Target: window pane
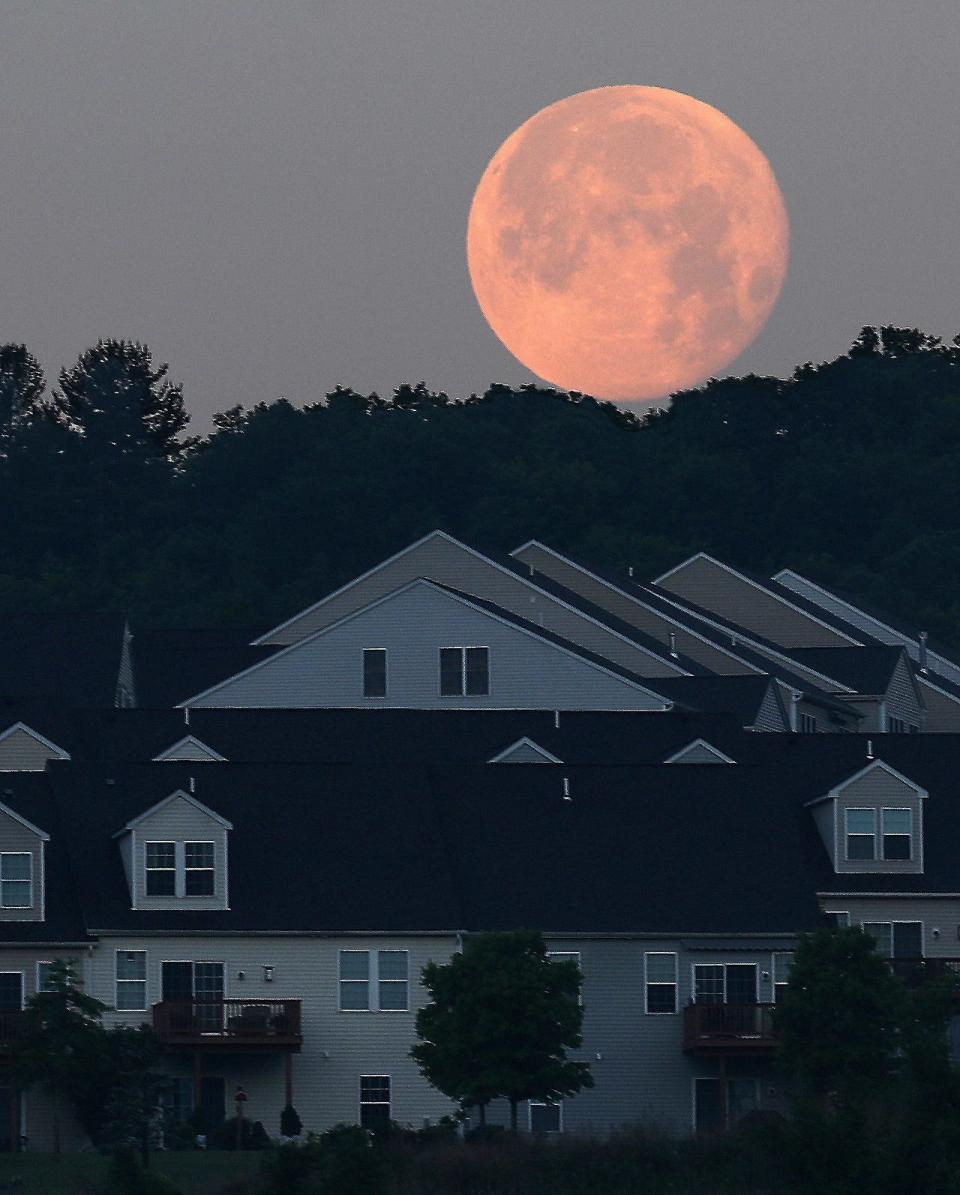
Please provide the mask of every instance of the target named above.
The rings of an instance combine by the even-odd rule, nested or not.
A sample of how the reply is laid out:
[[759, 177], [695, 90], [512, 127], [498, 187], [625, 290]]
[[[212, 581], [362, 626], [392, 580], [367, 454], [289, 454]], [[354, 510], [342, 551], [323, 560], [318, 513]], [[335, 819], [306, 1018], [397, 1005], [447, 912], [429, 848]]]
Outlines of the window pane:
[[487, 695], [489, 690], [488, 650], [486, 647], [475, 647], [466, 649], [466, 692], [470, 695]]
[[117, 1001], [116, 1006], [118, 1010], [141, 1011], [146, 1008], [146, 984], [141, 981], [129, 981], [125, 980], [117, 982]]
[[778, 953], [773, 955], [773, 977], [775, 985], [788, 982], [789, 973], [793, 963], [794, 957], [793, 953]]
[[699, 964], [694, 967], [695, 985], [695, 1003], [723, 1004], [724, 986], [723, 965]]
[[185, 847], [185, 864], [187, 868], [212, 868], [214, 864], [214, 844], [210, 842], [186, 842]]
[[757, 998], [757, 967], [753, 964], [727, 964], [726, 969], [726, 999], [728, 1004], [750, 1004], [755, 1002]]
[[381, 980], [406, 980], [408, 976], [408, 952], [404, 950], [380, 950], [378, 956], [379, 976]]
[[440, 689], [441, 695], [454, 696], [463, 694], [463, 663], [462, 648], [440, 648]]
[[23, 981], [22, 974], [18, 972], [0, 973], [0, 1012], [20, 1011], [22, 1007]]
[[885, 957], [892, 957], [892, 933], [890, 923], [863, 923], [862, 930], [875, 939], [878, 953]]
[[386, 695], [386, 649], [363, 649], [363, 690], [364, 696], [373, 697], [381, 697]]
[[647, 985], [647, 1013], [675, 1013], [677, 1004], [677, 989], [675, 984], [661, 983], [652, 983]]
[[910, 809], [884, 809], [882, 813], [884, 833], [899, 834], [910, 834], [912, 829], [912, 815]]
[[912, 856], [911, 841], [910, 835], [885, 834], [883, 838], [883, 859], [888, 860], [910, 860]]
[[31, 894], [31, 883], [27, 881], [6, 881], [0, 882], [0, 902], [4, 908], [30, 908], [32, 903]]
[[893, 923], [892, 930], [893, 958], [918, 958], [922, 956], [922, 927], [920, 922]]
[[380, 981], [379, 986], [379, 1006], [381, 1010], [391, 1011], [408, 1010], [408, 985], [406, 981]]
[[173, 869], [175, 865], [175, 844], [166, 842], [146, 842], [146, 866], [152, 868], [166, 868]]
[[850, 916], [848, 911], [827, 911], [823, 913], [824, 923], [829, 926], [840, 927], [848, 927], [850, 924]]
[[175, 872], [171, 870], [155, 871], [148, 870], [146, 878], [146, 889], [147, 895], [158, 896], [175, 895]]
[[116, 958], [117, 976], [118, 980], [141, 980], [146, 978], [146, 951], [122, 951], [117, 954]]
[[0, 863], [2, 867], [0, 874], [4, 880], [31, 880], [31, 855], [27, 853], [5, 853], [0, 858]]
[[186, 870], [185, 879], [185, 896], [210, 896], [215, 894], [215, 874], [213, 870]]
[[351, 981], [343, 980], [340, 984], [340, 1010], [355, 1011], [365, 1011], [369, 1009], [369, 981]]
[[340, 979], [365, 980], [369, 978], [369, 951], [340, 950]]
[[361, 1125], [365, 1127], [374, 1127], [388, 1122], [390, 1118], [390, 1079], [386, 1076], [362, 1076], [360, 1080], [360, 1115]]
[[677, 970], [677, 962], [676, 955], [671, 953], [648, 953], [646, 957], [647, 977], [648, 982], [663, 982], [672, 983], [676, 982]]
[[531, 1101], [529, 1106], [530, 1112], [530, 1129], [532, 1133], [544, 1133], [549, 1132], [556, 1133], [561, 1131], [561, 1108], [559, 1104], [553, 1103], [536, 1103]]
[[874, 834], [876, 826], [876, 811], [871, 809], [848, 809], [846, 814], [847, 820], [847, 828], [849, 833], [865, 833]]
[[873, 860], [875, 856], [875, 840], [873, 835], [849, 834], [847, 838], [847, 859], [854, 861]]
[[50, 974], [52, 963], [48, 962], [40, 962], [37, 966], [37, 992], [48, 992], [53, 990], [50, 981]]

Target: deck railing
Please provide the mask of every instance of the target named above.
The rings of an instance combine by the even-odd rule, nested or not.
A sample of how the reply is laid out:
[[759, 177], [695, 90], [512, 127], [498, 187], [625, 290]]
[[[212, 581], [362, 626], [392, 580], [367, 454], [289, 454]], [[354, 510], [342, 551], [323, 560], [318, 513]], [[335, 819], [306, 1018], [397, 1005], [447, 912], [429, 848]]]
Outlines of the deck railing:
[[213, 1000], [163, 1001], [153, 1006], [153, 1028], [162, 1041], [168, 1044], [180, 1042], [212, 1044], [227, 1043], [285, 1046], [299, 1045], [302, 1040], [301, 1023], [301, 1001], [297, 999], [221, 999]]
[[700, 1003], [684, 1008], [684, 1049], [713, 1049], [724, 1047], [735, 1049], [773, 1049], [777, 1041], [773, 1021], [774, 1004], [714, 1004]]
[[895, 974], [910, 988], [916, 987], [925, 980], [949, 978], [954, 980], [960, 994], [960, 958], [895, 958], [888, 961]]

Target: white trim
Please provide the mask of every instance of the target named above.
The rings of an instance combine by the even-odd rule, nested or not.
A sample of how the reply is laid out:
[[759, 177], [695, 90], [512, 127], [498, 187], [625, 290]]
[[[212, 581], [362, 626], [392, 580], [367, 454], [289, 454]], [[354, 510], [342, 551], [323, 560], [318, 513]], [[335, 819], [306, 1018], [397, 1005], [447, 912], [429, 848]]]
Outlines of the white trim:
[[[643, 989], [644, 1015], [660, 1016], [677, 1015], [679, 1008], [679, 960], [677, 951], [643, 951]], [[648, 1001], [649, 987], [651, 982], [648, 978], [647, 960], [650, 955], [667, 956], [672, 956], [674, 963], [674, 1008], [669, 1011], [661, 1011], [651, 1012]], [[661, 986], [669, 986], [663, 981], [651, 981]]]
[[720, 962], [712, 961], [691, 961], [691, 987], [690, 991], [691, 1003], [696, 1003], [696, 967], [717, 966], [723, 968], [723, 1004], [727, 1004], [727, 966], [751, 966], [754, 971], [754, 999], [749, 1003], [759, 1003], [759, 964], [755, 961], [740, 961], [740, 962], [724, 960]]
[[[437, 698], [483, 697], [491, 696], [490, 661], [490, 645], [478, 644], [445, 644], [438, 647], [437, 668]], [[467, 693], [467, 651], [486, 651], [486, 676], [487, 680], [486, 691], [479, 693]], [[444, 651], [460, 651], [460, 691], [456, 693], [443, 693], [442, 688], [442, 656]]]
[[[874, 806], [851, 806], [843, 809], [843, 817], [844, 827], [843, 831], [844, 843], [843, 861], [856, 863], [881, 861], [878, 849], [878, 827], [879, 819], [878, 808]], [[871, 837], [873, 841], [873, 853], [870, 857], [858, 858], [850, 858], [849, 853], [849, 841], [852, 835], [861, 838]], [[859, 831], [851, 831], [849, 825], [849, 815], [853, 812], [871, 814], [873, 819], [873, 830], [869, 834]]]
[[[881, 806], [879, 808], [879, 832], [880, 858], [886, 862], [915, 862], [915, 821], [913, 808], [909, 806]], [[908, 813], [910, 828], [908, 834], [910, 853], [906, 859], [887, 859], [885, 852], [885, 839], [888, 835], [885, 826], [885, 819], [884, 815], [889, 812], [904, 812]], [[891, 832], [889, 836], [894, 837], [903, 837], [902, 832]]]
[[[17, 732], [22, 732], [39, 744], [52, 752], [57, 759], [67, 761], [71, 760], [71, 754], [23, 722], [18, 720], [0, 734], [0, 744]], [[0, 771], [14, 771], [15, 769], [0, 769]]]
[[[892, 960], [897, 957], [894, 953], [894, 943], [893, 926], [898, 924], [907, 925], [920, 925], [920, 935], [921, 953], [919, 957], [923, 959], [927, 957], [925, 952], [926, 942], [926, 924], [924, 920], [920, 919], [894, 918], [869, 921], [865, 921], [861, 918], [857, 927], [866, 934], [866, 925], [887, 925], [891, 927], [890, 946], [890, 954], [886, 957]], [[899, 956], [910, 958], [915, 956]]]
[[231, 830], [235, 827], [230, 822], [205, 805], [193, 796], [181, 789], [177, 789], [126, 824], [121, 830], [114, 833], [113, 838], [119, 837], [126, 832], [133, 832], [139, 824], [175, 799], [183, 799], [197, 810], [207, 815], [224, 829]]
[[[800, 614], [814, 623], [848, 641], [851, 645], [865, 646], [850, 636], [790, 602], [781, 595], [770, 591], [760, 582], [746, 576], [731, 566], [703, 552], [698, 552], [653, 580], [652, 584], [660, 586], [664, 580], [696, 560], [702, 559], [738, 578], [743, 582], [784, 606]], [[777, 581], [779, 574], [771, 579]]]
[[[0, 851], [0, 912], [21, 912], [35, 909], [37, 905], [36, 896], [34, 859], [32, 850], [10, 850], [8, 851]], [[26, 856], [29, 861], [29, 879], [25, 881], [21, 879], [4, 879], [2, 872], [3, 871], [2, 860], [9, 856]], [[29, 902], [25, 905], [6, 905], [2, 899], [2, 887], [4, 883], [22, 883], [27, 881], [29, 885]]]
[[175, 753], [185, 746], [190, 745], [206, 753], [209, 758], [209, 762], [228, 762], [227, 759], [192, 734], [188, 734], [154, 757], [150, 762], [199, 762], [194, 760], [178, 757]]
[[55, 961], [60, 961], [58, 960], [44, 959], [35, 961], [34, 978], [34, 994], [41, 993], [42, 989], [40, 983], [40, 974], [39, 970], [42, 965], [50, 966]]
[[[149, 980], [149, 959], [147, 950], [143, 948], [121, 948], [117, 947], [114, 951], [114, 1000], [113, 1011], [120, 1013], [135, 1013], [149, 1011], [150, 1005], [148, 986]], [[142, 981], [144, 985], [144, 1000], [143, 1007], [120, 1009], [118, 1004], [119, 982], [132, 983], [139, 983], [141, 980], [120, 980], [118, 976], [118, 958], [120, 953], [129, 954], [144, 954], [144, 977]]]
[[[410, 1013], [411, 1006], [410, 950], [406, 947], [389, 947], [376, 946], [368, 948], [339, 947], [337, 955], [337, 1012], [350, 1014], [387, 1013], [385, 1014]], [[406, 955], [406, 980], [394, 980], [386, 979], [381, 982], [397, 984], [406, 983], [406, 1003], [404, 1008], [387, 1009], [380, 1007], [380, 974], [379, 957], [380, 953], [393, 953]], [[367, 979], [343, 979], [342, 974], [342, 956], [346, 953], [367, 955]], [[346, 1008], [342, 1006], [343, 983], [358, 984], [367, 982], [367, 1006], [363, 1008]]]
[[5, 814], [12, 818], [26, 829], [39, 836], [42, 842], [48, 842], [50, 839], [50, 835], [19, 814], [3, 802], [0, 802], [0, 812]]
[[851, 784], [861, 779], [874, 770], [879, 769], [894, 778], [902, 782], [914, 791], [920, 800], [929, 797], [928, 791], [914, 782], [881, 759], [875, 759], [841, 782], [825, 794], [804, 803], [806, 808], [826, 800], [836, 798]]
[[300, 649], [338, 628], [415, 587], [423, 586], [488, 618], [518, 633], [533, 639], [640, 692], [657, 702], [665, 712], [673, 708], [673, 702], [634, 680], [583, 656], [580, 652], [554, 642], [531, 627], [523, 626], [509, 618], [504, 618], [472, 600], [466, 595], [423, 577], [418, 577], [409, 581], [297, 641], [281, 648], [277, 652], [178, 704], [178, 708], [195, 707], [198, 702], [243, 678], [268, 666], [287, 654]]
[[515, 751], [524, 747], [531, 749], [543, 757], [544, 763], [562, 764], [564, 761], [554, 755], [527, 736], [523, 736], [486, 761], [489, 763], [511, 762], [507, 757]]
[[689, 752], [699, 747], [706, 748], [719, 762], [727, 764], [735, 764], [736, 760], [730, 757], [701, 737], [692, 741], [662, 761], [665, 764], [682, 762], [682, 757]]

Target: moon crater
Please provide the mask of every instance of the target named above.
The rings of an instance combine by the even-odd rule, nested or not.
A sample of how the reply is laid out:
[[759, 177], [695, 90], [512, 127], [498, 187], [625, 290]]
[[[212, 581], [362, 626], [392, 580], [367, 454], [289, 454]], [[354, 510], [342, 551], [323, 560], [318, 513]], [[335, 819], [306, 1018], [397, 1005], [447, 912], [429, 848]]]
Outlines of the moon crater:
[[493, 331], [517, 358], [540, 377], [556, 385], [622, 401], [651, 399], [692, 384], [729, 364], [755, 337], [777, 300], [788, 262], [788, 223], [782, 196], [767, 160], [750, 138], [721, 112], [691, 97], [658, 88], [624, 86], [595, 89], [558, 102], [534, 115], [502, 144], [481, 179], [472, 202], [467, 235], [468, 267], [478, 302]]

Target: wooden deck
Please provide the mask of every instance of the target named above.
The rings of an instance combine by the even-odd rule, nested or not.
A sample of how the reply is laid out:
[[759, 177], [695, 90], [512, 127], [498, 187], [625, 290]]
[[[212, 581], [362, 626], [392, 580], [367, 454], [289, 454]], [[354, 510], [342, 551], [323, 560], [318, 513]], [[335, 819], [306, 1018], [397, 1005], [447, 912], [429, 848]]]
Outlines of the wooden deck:
[[688, 1053], [698, 1055], [734, 1054], [755, 1055], [772, 1054], [777, 1048], [777, 1039], [773, 1024], [773, 1004], [693, 1004], [684, 1009], [683, 1050]]
[[153, 1028], [166, 1048], [198, 1048], [224, 1050], [276, 1050], [297, 1052], [302, 1048], [301, 1003], [299, 999], [224, 999], [204, 1001], [163, 1001], [153, 1006]]

